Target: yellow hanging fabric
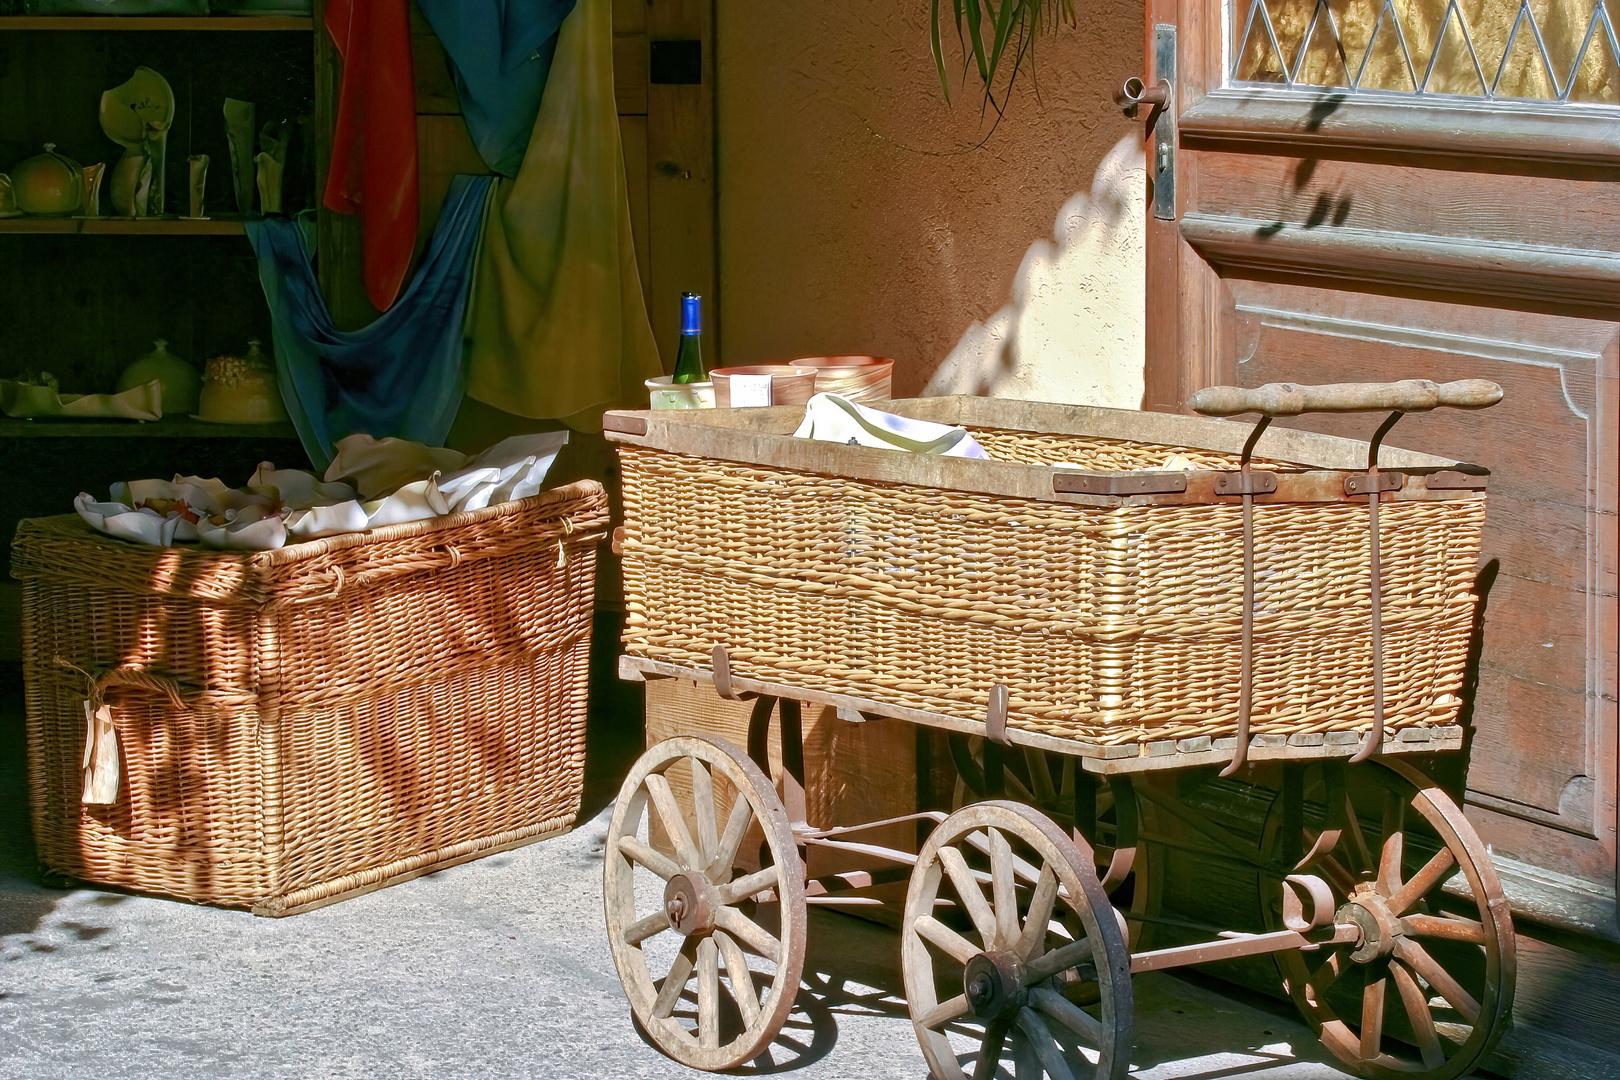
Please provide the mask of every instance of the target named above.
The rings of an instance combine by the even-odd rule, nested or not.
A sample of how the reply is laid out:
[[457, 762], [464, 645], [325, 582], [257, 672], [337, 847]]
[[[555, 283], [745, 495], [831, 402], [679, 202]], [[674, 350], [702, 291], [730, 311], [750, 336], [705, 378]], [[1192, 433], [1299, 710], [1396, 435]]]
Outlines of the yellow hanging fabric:
[[468, 395], [497, 409], [535, 419], [559, 419], [579, 431], [599, 431], [603, 409], [644, 403], [643, 380], [663, 373], [646, 311], [635, 259], [612, 72], [611, 0], [581, 0], [561, 25], [554, 62], [521, 168], [516, 178], [499, 182], [486, 222], [474, 279], [465, 356]]

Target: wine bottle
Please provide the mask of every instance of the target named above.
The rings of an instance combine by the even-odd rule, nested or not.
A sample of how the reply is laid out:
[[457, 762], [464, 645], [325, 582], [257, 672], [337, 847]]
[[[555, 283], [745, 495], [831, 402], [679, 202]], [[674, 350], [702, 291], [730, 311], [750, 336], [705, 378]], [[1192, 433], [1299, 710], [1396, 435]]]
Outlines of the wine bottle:
[[686, 291], [681, 297], [681, 330], [675, 367], [672, 382], [678, 384], [708, 381], [709, 377], [701, 356], [701, 335], [700, 296]]

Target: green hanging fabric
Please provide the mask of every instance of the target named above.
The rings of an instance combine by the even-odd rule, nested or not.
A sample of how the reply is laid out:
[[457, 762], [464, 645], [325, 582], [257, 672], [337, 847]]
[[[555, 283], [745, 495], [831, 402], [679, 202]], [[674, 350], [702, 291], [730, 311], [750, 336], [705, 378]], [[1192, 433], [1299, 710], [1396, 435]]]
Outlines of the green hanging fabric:
[[644, 405], [643, 380], [663, 373], [646, 311], [635, 260], [612, 70], [611, 0], [581, 0], [561, 26], [553, 65], [522, 165], [515, 179], [500, 181], [487, 217], [474, 280], [465, 357], [468, 396], [504, 411], [535, 419], [559, 419], [579, 431], [599, 431], [604, 408]]

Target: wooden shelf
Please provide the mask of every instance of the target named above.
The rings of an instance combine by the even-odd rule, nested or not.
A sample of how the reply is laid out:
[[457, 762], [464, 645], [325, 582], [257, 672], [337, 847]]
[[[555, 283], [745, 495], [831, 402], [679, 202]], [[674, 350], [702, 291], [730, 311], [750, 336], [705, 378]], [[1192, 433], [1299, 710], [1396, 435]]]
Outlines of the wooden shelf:
[[0, 31], [312, 31], [313, 19], [307, 16], [221, 16], [172, 17], [156, 16], [0, 16]]
[[0, 416], [0, 439], [46, 437], [168, 438], [176, 439], [213, 438], [297, 440], [298, 436], [292, 423], [266, 424], [224, 424], [193, 420], [187, 417], [166, 418], [152, 422], [117, 420], [53, 419], [25, 419]]
[[0, 219], [0, 234], [49, 234], [163, 236], [193, 235], [210, 236], [240, 236], [245, 234], [243, 220], [240, 216], [214, 218], [198, 221], [173, 218], [68, 218], [24, 216]]

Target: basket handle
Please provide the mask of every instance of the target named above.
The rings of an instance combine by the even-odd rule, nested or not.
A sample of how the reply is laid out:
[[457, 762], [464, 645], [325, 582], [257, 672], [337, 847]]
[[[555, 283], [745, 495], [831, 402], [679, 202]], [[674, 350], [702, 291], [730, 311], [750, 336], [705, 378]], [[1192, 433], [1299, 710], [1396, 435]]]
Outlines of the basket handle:
[[1210, 386], [1199, 390], [1191, 397], [1191, 408], [1204, 415], [1227, 416], [1254, 411], [1268, 417], [1294, 416], [1310, 412], [1334, 413], [1379, 411], [1424, 412], [1440, 407], [1483, 409], [1499, 403], [1504, 393], [1495, 382], [1473, 379], [1437, 384], [1429, 380], [1414, 379], [1383, 383], [1349, 383], [1308, 386], [1289, 383], [1270, 383], [1253, 389], [1233, 386]]

